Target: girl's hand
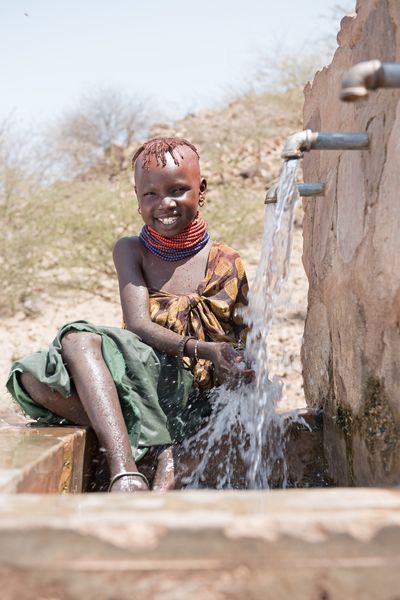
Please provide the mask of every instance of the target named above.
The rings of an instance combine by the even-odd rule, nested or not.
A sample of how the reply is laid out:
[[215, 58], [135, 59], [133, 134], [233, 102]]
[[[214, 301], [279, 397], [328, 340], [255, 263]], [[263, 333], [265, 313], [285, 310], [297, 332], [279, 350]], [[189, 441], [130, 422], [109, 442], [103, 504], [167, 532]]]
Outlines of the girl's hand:
[[234, 349], [227, 342], [222, 342], [220, 343], [214, 343], [211, 357], [219, 383], [225, 383], [230, 388], [234, 388], [243, 383], [248, 383], [252, 381], [254, 377], [254, 372], [244, 361], [243, 353], [239, 352]]

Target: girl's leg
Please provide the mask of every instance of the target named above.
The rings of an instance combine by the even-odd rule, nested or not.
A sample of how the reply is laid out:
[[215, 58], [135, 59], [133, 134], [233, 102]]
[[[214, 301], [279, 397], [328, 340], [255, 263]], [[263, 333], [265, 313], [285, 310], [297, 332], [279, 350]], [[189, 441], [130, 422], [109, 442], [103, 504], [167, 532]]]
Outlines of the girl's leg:
[[24, 389], [32, 399], [40, 405], [50, 410], [59, 416], [68, 420], [77, 425], [86, 426], [92, 426], [76, 392], [73, 392], [70, 397], [66, 398], [59, 393], [53, 390], [47, 385], [38, 381], [34, 376], [27, 372], [21, 373], [20, 378], [21, 383]]
[[[74, 383], [78, 395], [91, 424], [96, 433], [100, 447], [104, 447], [112, 478], [119, 472], [138, 471], [132, 452], [116, 388], [108, 368], [104, 361], [101, 348], [101, 339], [99, 335], [86, 332], [69, 331], [62, 339], [62, 355]], [[113, 487], [113, 491], [135, 491], [148, 489], [143, 479], [136, 477], [125, 477], [117, 480]]]
[[[115, 384], [102, 356], [101, 345], [101, 337], [96, 334], [84, 332], [70, 331], [62, 338], [62, 355], [75, 386], [77, 393], [66, 399], [26, 373], [21, 375], [21, 383], [34, 400], [59, 415], [81, 425], [91, 425], [96, 433], [100, 447], [104, 448], [109, 466], [111, 478], [120, 472], [138, 470], [133, 458], [127, 430], [123, 417]], [[113, 491], [135, 491], [148, 489], [145, 483], [140, 477], [125, 477], [118, 480], [113, 486]]]

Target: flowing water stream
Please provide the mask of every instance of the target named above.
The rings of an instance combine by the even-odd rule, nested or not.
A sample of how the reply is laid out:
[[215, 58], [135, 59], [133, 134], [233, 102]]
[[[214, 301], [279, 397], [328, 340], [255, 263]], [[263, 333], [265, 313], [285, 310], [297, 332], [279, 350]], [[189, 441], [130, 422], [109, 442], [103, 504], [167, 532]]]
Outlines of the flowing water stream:
[[285, 457], [285, 429], [291, 417], [279, 415], [275, 409], [282, 392], [282, 382], [268, 370], [268, 337], [272, 327], [274, 307], [283, 283], [287, 279], [293, 235], [294, 209], [298, 194], [296, 182], [297, 160], [284, 161], [277, 192], [277, 204], [266, 204], [262, 251], [255, 278], [249, 294], [249, 303], [244, 316], [250, 328], [247, 340], [246, 354], [256, 374], [253, 384], [241, 386], [238, 390], [228, 390], [223, 386], [217, 390], [214, 401], [214, 409], [207, 426], [194, 437], [186, 442], [187, 450], [202, 456], [200, 462], [185, 483], [186, 487], [201, 487], [204, 481], [212, 478], [218, 489], [237, 487], [252, 489], [269, 489], [274, 480], [279, 479], [279, 486], [287, 486], [287, 471]]

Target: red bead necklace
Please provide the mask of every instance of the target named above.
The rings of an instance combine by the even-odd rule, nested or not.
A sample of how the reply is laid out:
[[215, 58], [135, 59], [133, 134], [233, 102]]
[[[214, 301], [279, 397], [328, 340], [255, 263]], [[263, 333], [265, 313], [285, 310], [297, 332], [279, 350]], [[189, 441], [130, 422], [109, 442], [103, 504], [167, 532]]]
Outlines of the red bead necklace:
[[150, 226], [144, 225], [140, 234], [140, 239], [146, 248], [151, 252], [164, 260], [175, 261], [189, 257], [200, 251], [207, 243], [209, 239], [209, 235], [206, 223], [198, 212], [195, 217], [183, 231], [172, 238], [168, 238], [158, 233], [155, 229]]

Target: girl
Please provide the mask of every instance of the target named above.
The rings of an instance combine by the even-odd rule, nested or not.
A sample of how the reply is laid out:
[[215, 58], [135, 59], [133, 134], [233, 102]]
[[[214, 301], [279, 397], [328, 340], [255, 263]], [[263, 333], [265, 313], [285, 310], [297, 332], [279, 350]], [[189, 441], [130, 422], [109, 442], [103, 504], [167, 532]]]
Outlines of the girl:
[[111, 478], [109, 491], [138, 491], [150, 489], [149, 482], [136, 466], [150, 448], [158, 447], [158, 465], [152, 489], [165, 490], [174, 487], [172, 444], [179, 442], [196, 431], [210, 412], [209, 390], [219, 382], [234, 386], [241, 380], [251, 378], [252, 371], [239, 368], [243, 358], [240, 350], [245, 330], [239, 310], [247, 303], [247, 282], [240, 256], [227, 246], [211, 241], [206, 224], [197, 211], [205, 199], [207, 183], [200, 173], [199, 158], [196, 148], [186, 140], [177, 138], [155, 138], [137, 149], [132, 161], [138, 206], [144, 225], [139, 237], [123, 237], [114, 247], [114, 260], [118, 276], [124, 324], [124, 329], [98, 326], [82, 321], [66, 324], [58, 333], [48, 351], [37, 352], [13, 365], [7, 385], [10, 392], [26, 413], [41, 423], [51, 425], [67, 424], [90, 425], [95, 431], [100, 445], [105, 451]]

